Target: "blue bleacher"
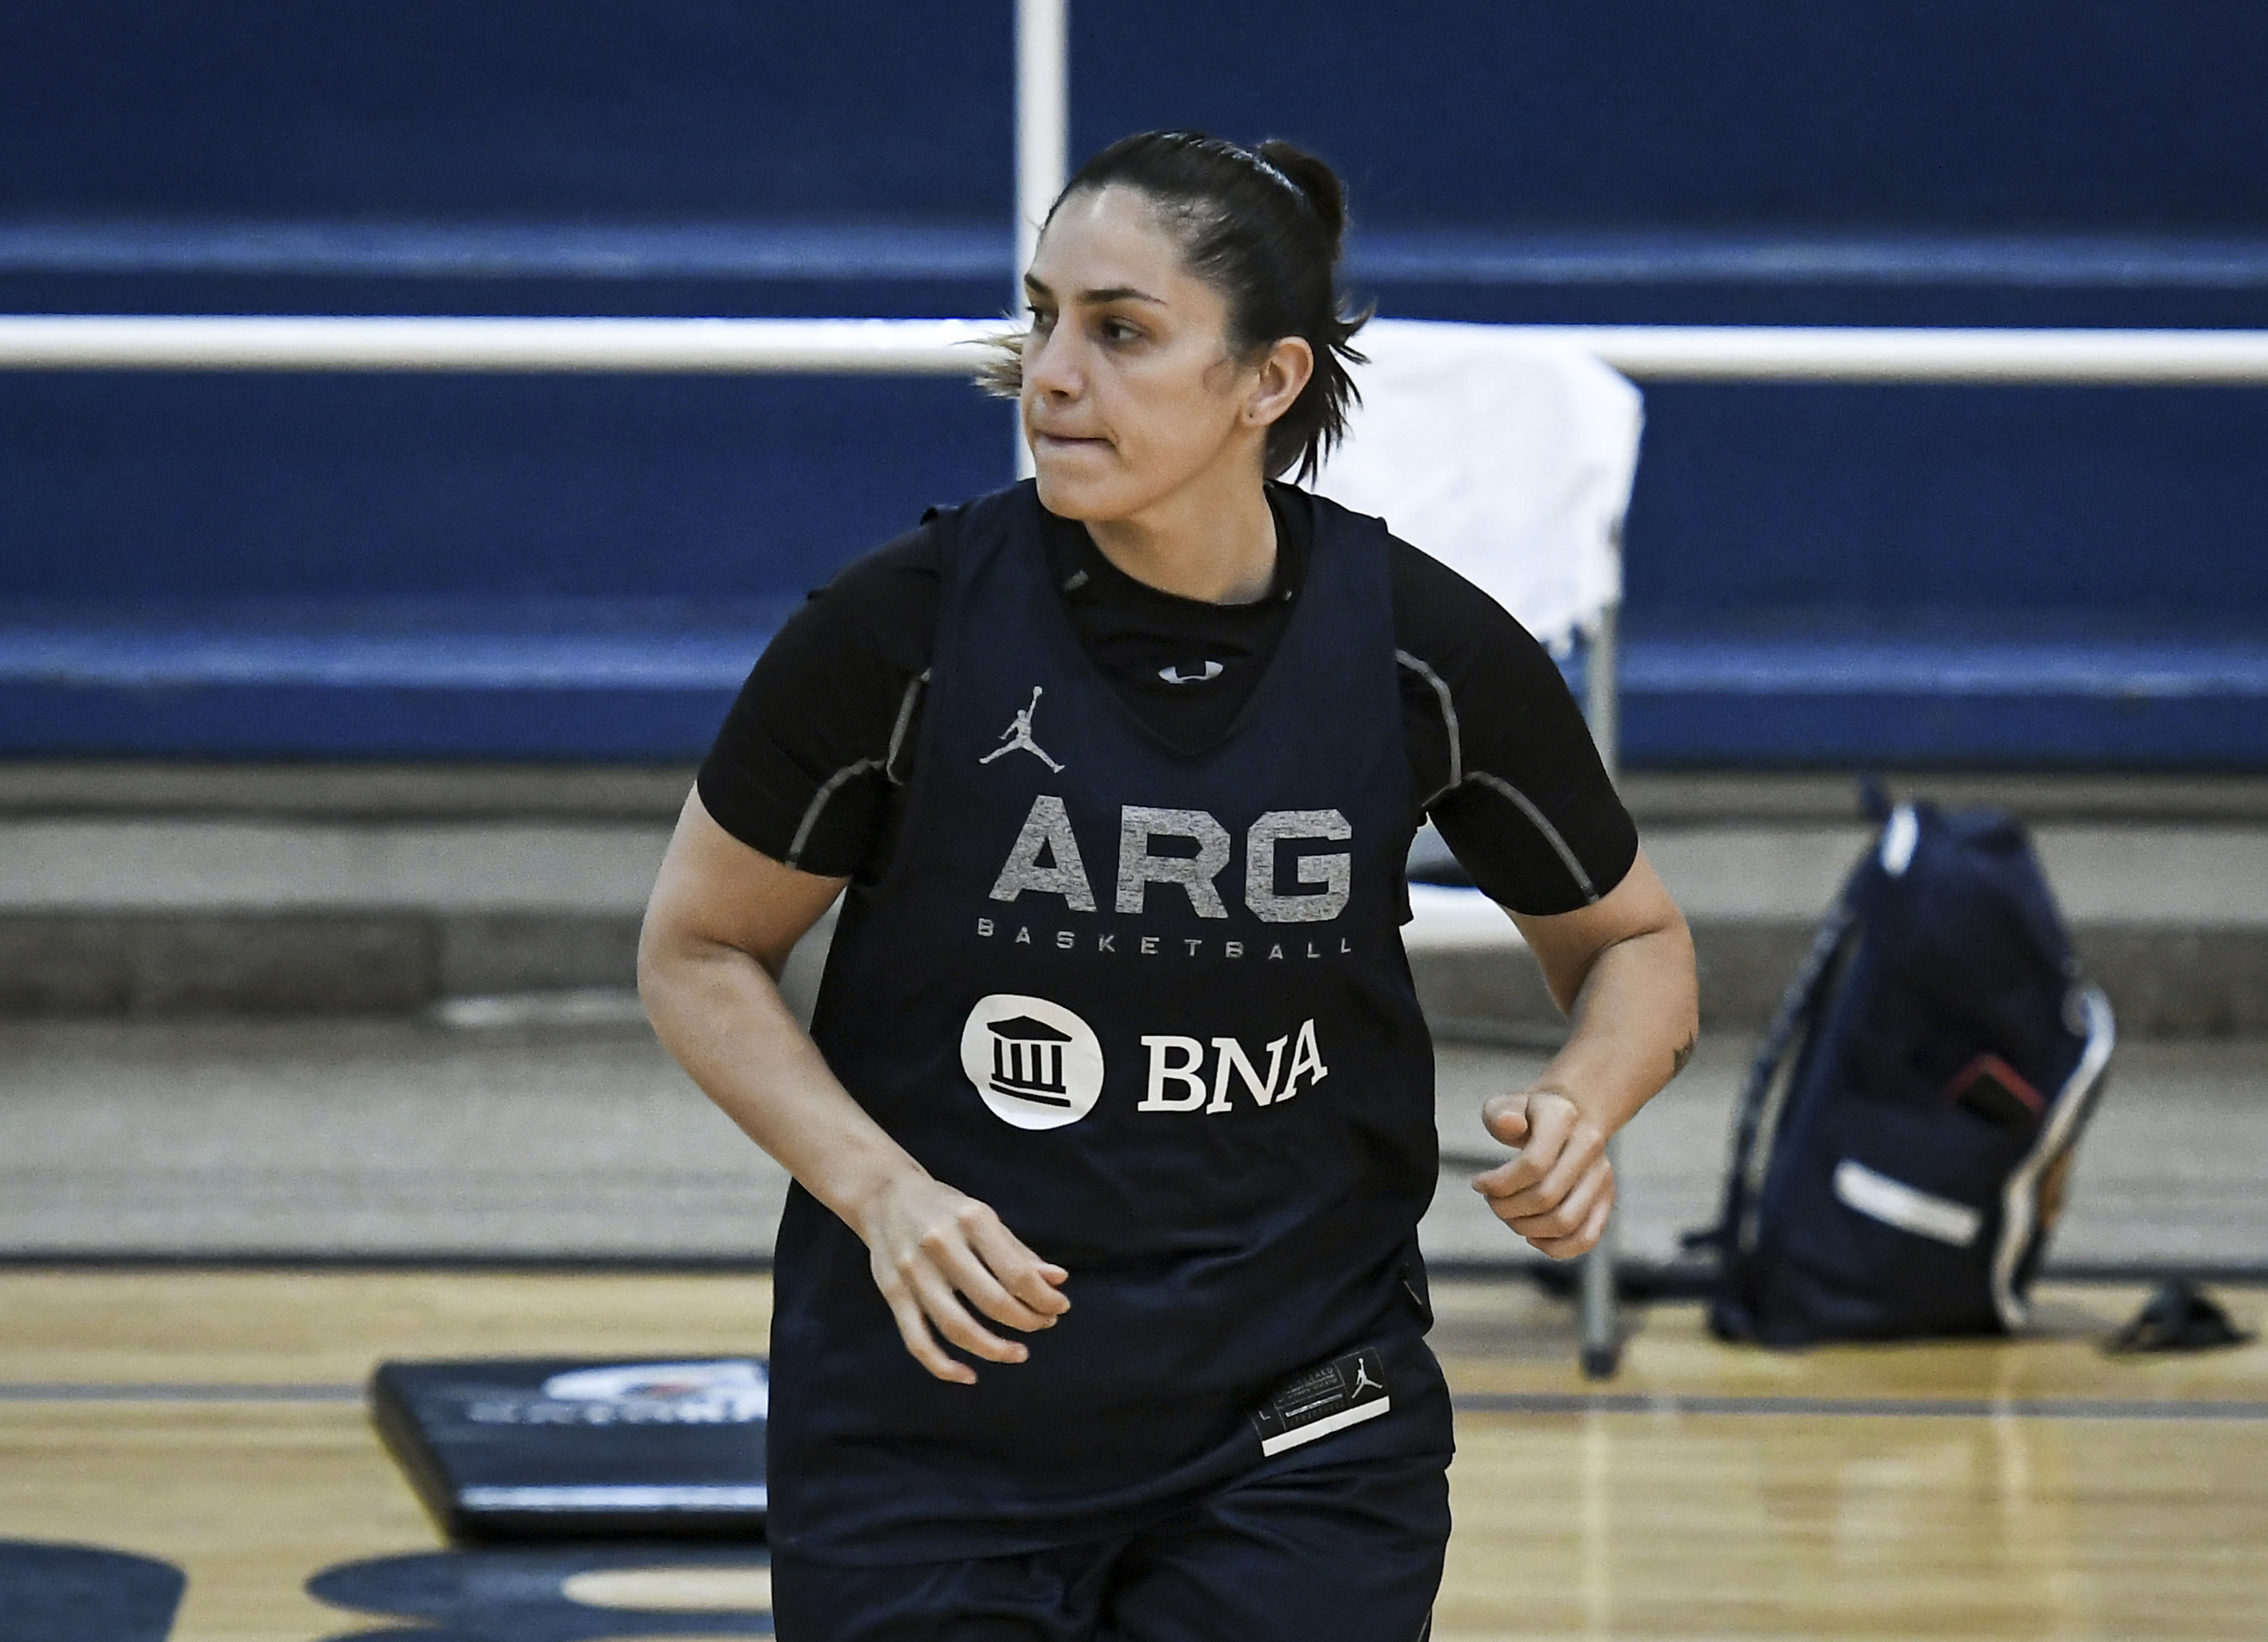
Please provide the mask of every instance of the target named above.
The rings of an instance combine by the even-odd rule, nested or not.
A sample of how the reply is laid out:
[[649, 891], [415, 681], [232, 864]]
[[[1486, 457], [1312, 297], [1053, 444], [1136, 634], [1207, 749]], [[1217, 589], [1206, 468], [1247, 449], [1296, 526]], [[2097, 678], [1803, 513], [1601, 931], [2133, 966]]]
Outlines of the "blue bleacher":
[[[1755, 4], [1441, 3], [1380, 20], [1351, 0], [1073, 0], [1075, 150], [1162, 122], [1307, 140], [1345, 167], [1360, 212], [1349, 273], [1388, 313], [1544, 322], [2268, 327], [2268, 13], [2238, 4]], [[763, 637], [807, 587], [936, 502], [1006, 480], [1006, 412], [936, 380], [0, 374], [0, 756], [670, 758], [697, 754]], [[319, 9], [20, 0], [0, 22], [0, 312], [954, 314], [999, 312], [1009, 276], [1010, 7], [662, 0], [342, 0]], [[1655, 386], [1628, 537], [1624, 735], [1633, 764], [2220, 768], [2268, 765], [2268, 390]]]

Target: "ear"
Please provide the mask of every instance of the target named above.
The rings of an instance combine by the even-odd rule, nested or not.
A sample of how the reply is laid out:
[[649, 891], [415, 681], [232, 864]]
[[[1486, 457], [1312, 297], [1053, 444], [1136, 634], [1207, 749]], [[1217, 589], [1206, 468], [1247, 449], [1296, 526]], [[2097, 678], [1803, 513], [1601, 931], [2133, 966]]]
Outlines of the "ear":
[[1291, 336], [1276, 341], [1260, 363], [1254, 388], [1248, 395], [1240, 418], [1245, 425], [1264, 427], [1272, 424], [1291, 409], [1313, 376], [1315, 362], [1313, 349], [1304, 338]]

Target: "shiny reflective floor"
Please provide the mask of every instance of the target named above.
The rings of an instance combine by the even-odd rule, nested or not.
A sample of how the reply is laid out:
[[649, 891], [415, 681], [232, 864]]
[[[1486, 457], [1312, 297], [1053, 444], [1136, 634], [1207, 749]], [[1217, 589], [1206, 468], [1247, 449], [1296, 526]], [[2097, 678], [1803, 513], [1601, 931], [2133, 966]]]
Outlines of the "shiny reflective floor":
[[[2268, 1347], [2143, 1359], [2105, 1358], [2098, 1344], [2141, 1300], [2138, 1288], [2044, 1288], [2034, 1334], [2019, 1341], [1770, 1354], [1717, 1345], [1687, 1305], [1637, 1313], [1623, 1377], [1601, 1391], [1576, 1377], [1568, 1314], [1521, 1283], [1441, 1283], [1437, 1342], [1462, 1403], [1456, 1529], [1435, 1633], [1446, 1642], [1485, 1638], [2240, 1638], [2268, 1631]], [[442, 1543], [368, 1429], [360, 1385], [380, 1357], [551, 1353], [654, 1357], [747, 1351], [761, 1344], [769, 1291], [755, 1277], [23, 1271], [0, 1274], [0, 1540], [95, 1545], [173, 1565], [188, 1579], [170, 1632], [181, 1642], [311, 1642], [416, 1624], [406, 1612], [350, 1611], [307, 1594], [310, 1577], [369, 1558], [439, 1550]], [[762, 1571], [743, 1565], [643, 1571], [636, 1559], [519, 1567], [493, 1612], [458, 1614], [450, 1642], [762, 1633]], [[2268, 1290], [2220, 1290], [2240, 1322], [2259, 1328]], [[84, 1632], [88, 1642], [157, 1642], [149, 1628]]]

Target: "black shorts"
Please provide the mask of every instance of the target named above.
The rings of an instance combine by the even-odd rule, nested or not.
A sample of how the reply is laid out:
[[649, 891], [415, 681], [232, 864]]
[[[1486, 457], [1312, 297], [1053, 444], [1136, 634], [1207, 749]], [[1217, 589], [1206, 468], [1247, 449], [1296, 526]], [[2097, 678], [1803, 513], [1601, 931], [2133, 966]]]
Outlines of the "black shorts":
[[848, 1568], [776, 1553], [773, 1566], [775, 1624], [781, 1642], [1421, 1642], [1427, 1635], [1449, 1529], [1446, 1454], [1292, 1468], [1261, 1467], [1195, 1507], [1145, 1530], [1097, 1543], [969, 1561]]

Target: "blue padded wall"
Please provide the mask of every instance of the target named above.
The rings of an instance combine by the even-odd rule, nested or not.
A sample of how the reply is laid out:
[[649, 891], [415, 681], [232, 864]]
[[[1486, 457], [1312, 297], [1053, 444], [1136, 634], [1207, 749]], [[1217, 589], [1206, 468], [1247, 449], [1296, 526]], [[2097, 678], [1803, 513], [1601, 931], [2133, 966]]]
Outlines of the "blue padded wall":
[[312, 6], [226, 0], [167, 6], [138, 0], [13, 0], [0, 22], [0, 213], [168, 217], [711, 220], [880, 217], [996, 222], [1010, 210], [1010, 0], [970, 0], [947, 6], [860, 0], [326, 0]]
[[1674, 0], [1416, 0], [1388, 14], [1344, 0], [1298, 6], [1270, 0], [1146, 0], [1140, 4], [1073, 3], [1080, 83], [1073, 116], [1081, 149], [1156, 123], [1185, 123], [1309, 142], [1341, 160], [1375, 219], [1398, 225], [1656, 229], [1679, 226], [2259, 233], [2268, 218], [2268, 14], [2242, 0], [2184, 0], [2144, 7], [2113, 0], [1748, 0], [1737, 6], [1679, 4]]
[[[69, 600], [370, 598], [749, 598], [800, 593], [824, 581], [845, 555], [908, 529], [928, 504], [1007, 478], [1009, 414], [950, 380], [166, 374], [134, 379], [55, 373], [0, 384], [0, 597]], [[843, 453], [884, 457], [852, 469]]]
[[[1072, 0], [1075, 151], [1158, 123], [1305, 141], [1343, 167], [1355, 198], [1349, 279], [1388, 313], [1496, 321], [2268, 327], [2268, 11], [2244, 3], [1770, 1], [1727, 9], [1646, 1], [1454, 0], [1381, 11], [1348, 0]], [[843, 559], [1009, 472], [1006, 413], [954, 384], [810, 380], [0, 375], [0, 753], [677, 757], [697, 752], [770, 622]], [[0, 312], [986, 314], [1005, 305], [1010, 266], [1011, 7], [845, 0], [337, 0], [320, 7], [24, 0], [0, 11]], [[1655, 387], [1628, 539], [1627, 741], [1633, 762], [2268, 765], [2268, 391]]]
[[[1077, 147], [1160, 122], [1305, 139], [1338, 158], [1381, 223], [1506, 226], [1805, 225], [2253, 234], [2268, 210], [2268, 103], [2251, 92], [2268, 75], [2268, 18], [2242, 0], [1989, 0], [1955, 8], [1914, 0], [1761, 0], [1722, 9], [1653, 0], [1415, 0], [1388, 17], [1347, 0], [1073, 0]], [[222, 0], [166, 8], [132, 0], [17, 0], [0, 22], [0, 212], [163, 216], [741, 218], [901, 216], [993, 221], [1009, 208], [1008, 0], [939, 6], [881, 0], [336, 0], [316, 8]]]

